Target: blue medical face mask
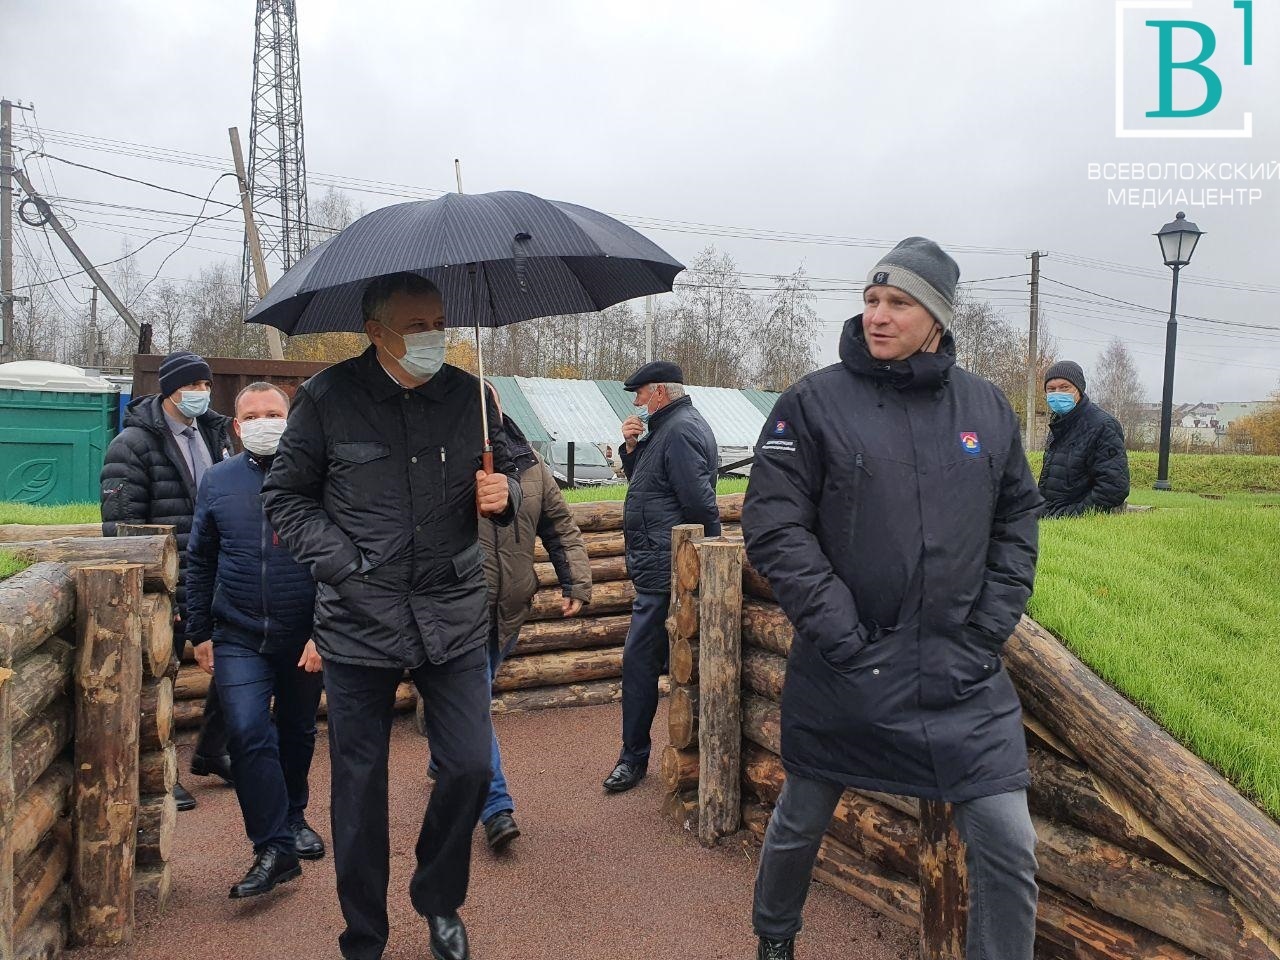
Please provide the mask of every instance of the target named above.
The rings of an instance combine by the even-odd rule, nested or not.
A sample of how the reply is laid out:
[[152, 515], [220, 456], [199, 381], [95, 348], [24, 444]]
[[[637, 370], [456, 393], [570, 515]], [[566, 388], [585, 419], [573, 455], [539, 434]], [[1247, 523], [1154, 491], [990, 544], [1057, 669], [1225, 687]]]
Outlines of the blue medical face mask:
[[650, 420], [651, 414], [647, 407], [642, 408], [635, 414], [642, 422], [647, 424]]
[[1046, 395], [1046, 401], [1049, 408], [1054, 414], [1063, 415], [1072, 411], [1077, 406], [1077, 400], [1073, 394], [1065, 392], [1051, 392]]
[[176, 405], [180, 412], [188, 418], [194, 419], [204, 414], [209, 408], [211, 397], [210, 391], [200, 391], [182, 390], [181, 399]]

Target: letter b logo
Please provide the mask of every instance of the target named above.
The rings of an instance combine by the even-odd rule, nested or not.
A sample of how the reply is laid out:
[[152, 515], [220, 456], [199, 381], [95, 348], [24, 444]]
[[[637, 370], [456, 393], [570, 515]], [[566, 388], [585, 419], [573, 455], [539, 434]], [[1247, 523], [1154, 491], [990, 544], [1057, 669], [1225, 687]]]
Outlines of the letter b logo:
[[[1222, 99], [1222, 83], [1217, 74], [1205, 64], [1216, 50], [1216, 39], [1213, 31], [1208, 25], [1195, 21], [1172, 20], [1168, 21], [1150, 20], [1145, 23], [1159, 30], [1159, 110], [1146, 112], [1146, 116], [1153, 118], [1181, 118], [1202, 116], [1215, 109]], [[1198, 74], [1203, 80], [1206, 88], [1203, 103], [1192, 109], [1174, 109], [1174, 70], [1190, 70]], [[1190, 60], [1178, 61], [1174, 59], [1174, 32], [1180, 29], [1192, 30], [1200, 39], [1200, 50], [1197, 56]]]

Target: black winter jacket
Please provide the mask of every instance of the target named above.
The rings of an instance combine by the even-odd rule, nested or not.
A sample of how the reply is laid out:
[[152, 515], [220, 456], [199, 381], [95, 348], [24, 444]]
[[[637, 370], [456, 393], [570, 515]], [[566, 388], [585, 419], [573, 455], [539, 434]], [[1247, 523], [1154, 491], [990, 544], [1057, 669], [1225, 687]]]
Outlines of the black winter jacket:
[[[135, 398], [126, 408], [123, 429], [110, 441], [100, 476], [100, 487], [103, 536], [115, 536], [116, 523], [169, 524], [174, 525], [182, 571], [186, 568], [188, 539], [192, 524], [197, 493], [191, 473], [165, 418], [160, 395]], [[209, 410], [195, 421], [209, 449], [214, 465], [233, 454], [230, 432], [231, 418]], [[181, 620], [175, 624], [175, 647], [180, 647], [186, 616], [185, 587], [181, 579], [177, 591], [177, 606]]]
[[1078, 405], [1067, 414], [1053, 417], [1050, 422], [1050, 438], [1045, 452], [1038, 486], [1046, 501], [1042, 516], [1047, 517], [1075, 516], [1090, 511], [1109, 511], [1124, 503], [1130, 491], [1130, 478], [1123, 431], [1118, 421], [1083, 395]]
[[[483, 445], [478, 380], [447, 364], [425, 384], [410, 391], [392, 380], [370, 347], [364, 354], [324, 370], [300, 386], [263, 491], [266, 515], [293, 557], [309, 567], [318, 585], [313, 639], [324, 659], [371, 666], [416, 668], [425, 662], [442, 663], [485, 643], [488, 635], [487, 587], [478, 532], [475, 492]], [[520, 507], [521, 490], [501, 420], [490, 401], [489, 420], [496, 470], [507, 475], [510, 498], [507, 512], [495, 521], [508, 524]]]
[[1024, 788], [1029, 783], [1020, 703], [1000, 660], [1000, 649], [1015, 627], [1033, 587], [1040, 499], [1020, 444], [1018, 420], [1001, 392], [991, 383], [953, 366], [953, 341], [944, 337], [942, 352], [895, 362], [875, 361], [864, 344], [860, 315], [846, 324], [840, 347], [841, 362], [805, 377], [779, 397], [759, 441], [742, 515], [749, 561], [765, 575], [795, 630], [782, 698], [782, 759], [788, 772], [863, 789], [958, 801]]
[[721, 528], [715, 490], [718, 465], [718, 447], [710, 427], [692, 404], [691, 397], [680, 397], [653, 414], [648, 424], [648, 435], [629, 453], [623, 444], [621, 457], [629, 482], [624, 508], [624, 532], [627, 569], [638, 592], [665, 593], [670, 590], [671, 550], [671, 529], [678, 524], [703, 523], [706, 536], [720, 536]]
[[267, 521], [260, 494], [271, 458], [244, 452], [212, 467], [201, 483], [187, 552], [188, 560], [186, 575], [187, 615], [186, 637], [194, 644], [213, 637], [216, 642], [234, 642], [264, 653], [299, 652], [311, 634], [316, 588], [307, 568], [293, 560]]

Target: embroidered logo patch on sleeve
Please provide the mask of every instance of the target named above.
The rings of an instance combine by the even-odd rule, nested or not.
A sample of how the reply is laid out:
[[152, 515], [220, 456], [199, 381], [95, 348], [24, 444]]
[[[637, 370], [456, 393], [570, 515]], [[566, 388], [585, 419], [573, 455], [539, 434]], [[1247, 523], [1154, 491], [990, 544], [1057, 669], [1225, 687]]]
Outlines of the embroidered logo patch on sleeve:
[[977, 432], [961, 432], [959, 436], [961, 448], [967, 453], [972, 456], [977, 456], [981, 451], [981, 445]]

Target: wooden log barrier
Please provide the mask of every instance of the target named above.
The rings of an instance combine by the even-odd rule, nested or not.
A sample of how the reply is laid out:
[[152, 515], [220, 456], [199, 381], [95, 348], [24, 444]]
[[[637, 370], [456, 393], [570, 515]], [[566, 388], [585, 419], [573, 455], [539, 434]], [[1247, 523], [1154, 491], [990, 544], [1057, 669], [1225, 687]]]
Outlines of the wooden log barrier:
[[9, 706], [13, 734], [17, 734], [53, 701], [66, 694], [70, 681], [74, 647], [55, 636], [14, 666], [14, 674], [10, 681], [11, 689]]
[[677, 749], [696, 749], [698, 744], [699, 700], [699, 688], [674, 684], [668, 704], [668, 721], [670, 744]]
[[[192, 699], [174, 701], [172, 705], [172, 726], [175, 731], [199, 727], [203, 719], [204, 701], [203, 696]], [[393, 709], [398, 712], [413, 709], [416, 701], [415, 689], [410, 681], [402, 681], [397, 688]], [[327, 713], [327, 696], [322, 692], [317, 717], [325, 717]]]
[[757, 648], [747, 648], [743, 650], [742, 665], [743, 688], [775, 701], [780, 701], [785, 680], [787, 662], [785, 658]]
[[141, 624], [144, 676], [153, 679], [158, 679], [167, 675], [173, 656], [173, 602], [168, 594], [156, 592], [144, 594]]
[[616, 646], [624, 643], [630, 623], [630, 614], [601, 616], [581, 616], [569, 619], [539, 621], [525, 624], [521, 630], [517, 646], [510, 656], [515, 657], [575, 649]]
[[[625, 544], [623, 535], [620, 529], [601, 532], [583, 532], [582, 537], [584, 546], [589, 558], [620, 557], [625, 554]], [[534, 547], [534, 558], [536, 563], [550, 562], [550, 556], [539, 538]]]
[[[15, 796], [12, 753], [14, 734], [10, 705], [14, 662], [13, 634], [7, 631], [0, 633], [0, 959], [12, 956], [15, 950], [13, 876], [15, 862], [13, 837]], [[13, 589], [0, 583], [0, 605]]]
[[[680, 829], [690, 828], [696, 834], [698, 822], [697, 780], [698, 776], [697, 703], [699, 693], [695, 680], [699, 604], [697, 594], [701, 571], [695, 544], [703, 538], [704, 528], [701, 524], [681, 524], [673, 528], [671, 539], [670, 597], [667, 620], [669, 676], [672, 681], [668, 721], [669, 746], [664, 749], [661, 765], [666, 794], [662, 809]], [[683, 760], [685, 783], [681, 786]]]
[[15, 864], [13, 880], [14, 910], [13, 932], [18, 938], [35, 920], [65, 881], [72, 857], [71, 827], [67, 821], [63, 821], [45, 836], [37, 848], [19, 863]]
[[[575, 523], [583, 533], [607, 531], [621, 531], [623, 524], [624, 500], [601, 500], [569, 504], [570, 513]], [[721, 523], [740, 523], [744, 493], [717, 496], [717, 502]]]
[[1280, 827], [1235, 791], [1219, 774], [1181, 745], [1089, 669], [1036, 623], [1024, 617], [1003, 650], [1006, 664], [1024, 702], [1055, 734], [1068, 742], [1100, 777], [1117, 786], [1139, 811], [1239, 900], [1274, 938], [1280, 939]]
[[170, 793], [178, 780], [179, 772], [176, 746], [171, 741], [164, 749], [148, 751], [139, 755], [139, 796], [144, 796]]
[[[593, 616], [610, 613], [630, 612], [636, 593], [633, 584], [628, 580], [624, 580], [597, 584], [593, 584], [590, 611]], [[563, 595], [559, 588], [539, 590], [532, 599], [529, 618], [532, 621], [563, 619], [562, 605]]]
[[743, 586], [744, 594], [764, 601], [775, 601], [776, 597], [771, 586], [766, 578], [748, 563], [744, 565], [743, 576]]
[[[139, 745], [142, 752], [162, 751], [171, 744], [174, 729], [175, 711], [174, 682], [166, 676], [156, 680], [149, 680], [141, 687], [140, 708]], [[203, 711], [203, 699], [199, 706]]]
[[[599, 705], [621, 701], [621, 679], [606, 679], [577, 684], [551, 686], [509, 691], [496, 696], [490, 704], [494, 715], [524, 712], [541, 709]], [[669, 690], [668, 677], [659, 678], [659, 696], [666, 696]]]
[[18, 797], [40, 778], [71, 741], [73, 719], [71, 698], [63, 698], [53, 702], [40, 714], [25, 726], [20, 736], [13, 741], [12, 752], [12, 771], [14, 796]]
[[38, 525], [14, 524], [0, 524], [0, 544], [10, 545], [24, 542], [57, 539], [72, 537], [102, 537], [101, 523], [86, 523], [84, 524]]
[[33, 852], [48, 833], [68, 813], [73, 779], [71, 763], [67, 760], [57, 760], [37, 782], [20, 796], [14, 809], [12, 839], [15, 860], [20, 860]]
[[757, 600], [749, 599], [744, 601], [742, 615], [742, 629], [744, 646], [754, 646], [785, 658], [789, 653], [794, 637], [794, 629], [778, 605]]
[[[677, 627], [670, 640], [670, 660], [669, 671], [673, 682], [685, 685], [696, 684], [698, 677], [699, 647], [695, 639], [682, 635]], [[691, 610], [697, 607], [690, 605]]]
[[740, 756], [742, 734], [740, 709], [742, 680], [741, 626], [743, 546], [740, 541], [704, 539], [696, 543], [701, 566], [699, 584], [699, 751], [702, 757], [698, 787], [700, 842], [709, 845], [740, 828], [742, 806]]
[[177, 828], [177, 810], [176, 801], [171, 792], [144, 798], [138, 806], [137, 823], [136, 858], [138, 863], [153, 865], [170, 861]]
[[[589, 562], [592, 585], [597, 585], [602, 583], [629, 579], [625, 560], [622, 556], [593, 558]], [[534, 570], [539, 588], [560, 587], [560, 582], [553, 564], [546, 562], [535, 564]]]
[[[71, 928], [73, 941], [83, 945], [117, 946], [131, 936], [133, 927], [133, 879], [137, 822], [140, 697], [142, 682], [140, 619], [143, 578], [142, 565], [87, 566], [77, 570], [77, 658], [75, 668], [75, 782]], [[139, 538], [123, 542], [172, 544], [172, 538]]]
[[176, 541], [173, 537], [148, 536], [124, 538], [71, 538], [43, 541], [29, 541], [12, 547], [14, 554], [24, 559], [35, 561], [61, 561], [74, 568], [112, 564], [138, 564], [144, 568], [144, 586], [151, 590], [173, 592], [178, 584], [179, 562]]
[[0, 590], [0, 649], [4, 656], [12, 658], [9, 667], [35, 650], [70, 623], [75, 613], [75, 583], [73, 575], [65, 564], [53, 562], [39, 562], [6, 580]]
[[46, 904], [34, 923], [23, 932], [14, 947], [14, 960], [59, 960], [63, 955], [67, 940], [68, 925], [65, 918], [67, 911], [67, 895], [63, 887]]
[[157, 910], [162, 910], [166, 906], [172, 891], [172, 870], [171, 863], [166, 861], [158, 864], [139, 865], [135, 871], [134, 883], [136, 896], [148, 897], [154, 901]]
[[660, 763], [662, 780], [668, 793], [677, 793], [697, 788], [700, 782], [699, 755], [698, 750], [681, 750], [673, 746], [669, 745], [664, 748]]
[[503, 663], [494, 680], [493, 689], [495, 693], [533, 687], [572, 684], [601, 679], [621, 677], [623, 646], [616, 647], [555, 652], [509, 659]]
[[954, 824], [951, 805], [940, 801], [926, 800], [920, 802], [919, 841], [919, 888], [920, 894], [919, 939], [921, 960], [965, 960], [968, 902], [968, 886], [964, 848]]

